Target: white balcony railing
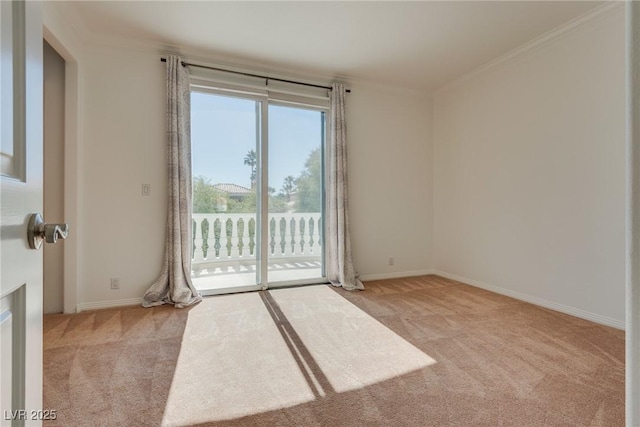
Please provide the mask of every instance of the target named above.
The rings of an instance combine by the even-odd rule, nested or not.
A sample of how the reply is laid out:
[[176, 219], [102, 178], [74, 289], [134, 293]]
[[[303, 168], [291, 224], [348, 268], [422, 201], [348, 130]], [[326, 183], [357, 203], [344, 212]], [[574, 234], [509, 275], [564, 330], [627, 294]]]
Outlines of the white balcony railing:
[[[213, 214], [193, 214], [193, 227], [192, 264], [194, 272], [207, 269], [246, 264], [255, 264], [258, 241], [256, 215], [249, 213], [215, 213]], [[316, 262], [321, 259], [321, 235], [322, 219], [320, 213], [269, 213], [268, 228], [268, 257], [270, 263], [293, 263]]]

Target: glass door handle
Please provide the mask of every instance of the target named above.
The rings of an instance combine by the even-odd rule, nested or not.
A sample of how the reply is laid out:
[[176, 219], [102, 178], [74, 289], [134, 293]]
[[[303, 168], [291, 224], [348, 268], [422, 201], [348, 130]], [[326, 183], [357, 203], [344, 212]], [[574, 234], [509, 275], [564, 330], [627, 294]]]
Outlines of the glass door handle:
[[58, 239], [67, 239], [69, 232], [69, 228], [68, 224], [46, 224], [39, 213], [33, 213], [30, 217], [27, 232], [29, 247], [36, 250], [40, 248], [45, 240], [48, 243], [56, 243]]

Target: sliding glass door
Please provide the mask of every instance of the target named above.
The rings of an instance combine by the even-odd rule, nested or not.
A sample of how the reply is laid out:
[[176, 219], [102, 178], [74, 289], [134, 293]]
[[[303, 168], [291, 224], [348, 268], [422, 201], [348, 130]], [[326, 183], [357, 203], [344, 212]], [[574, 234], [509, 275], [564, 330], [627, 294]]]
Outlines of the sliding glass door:
[[191, 107], [192, 172], [193, 238], [192, 279], [195, 287], [201, 291], [244, 291], [258, 289], [260, 271], [259, 194], [258, 180], [261, 133], [261, 101], [243, 98], [225, 96], [204, 92], [191, 92]]
[[269, 188], [268, 259], [269, 282], [275, 285], [308, 280], [322, 277], [323, 245], [322, 220], [323, 194], [323, 152], [325, 127], [324, 112], [316, 110], [275, 104], [269, 104], [269, 157], [268, 168]]
[[191, 120], [193, 194], [193, 244], [192, 277], [195, 287], [206, 295], [262, 289], [272, 286], [321, 282], [323, 275], [323, 229], [322, 220], [324, 187], [323, 159], [325, 130], [325, 113], [321, 110], [268, 102], [266, 97], [229, 94], [213, 90], [192, 91]]

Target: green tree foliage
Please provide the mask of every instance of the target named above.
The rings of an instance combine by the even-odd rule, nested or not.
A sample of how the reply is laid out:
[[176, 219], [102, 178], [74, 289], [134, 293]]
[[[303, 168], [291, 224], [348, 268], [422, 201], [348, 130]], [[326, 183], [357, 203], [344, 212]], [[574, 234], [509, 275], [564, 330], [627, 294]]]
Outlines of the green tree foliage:
[[296, 187], [296, 179], [292, 176], [290, 175], [286, 177], [285, 178], [283, 183], [282, 192], [287, 197], [287, 201], [290, 202], [291, 200], [291, 194], [295, 191]]
[[298, 201], [297, 212], [321, 212], [322, 194], [322, 170], [321, 153], [320, 148], [315, 148], [309, 155], [305, 163], [305, 168], [296, 180]]
[[269, 201], [268, 200], [269, 206], [269, 212], [274, 213], [281, 213], [288, 212], [290, 209], [288, 204], [283, 195], [281, 194], [276, 195], [276, 189], [272, 187], [268, 187]]
[[255, 150], [250, 150], [247, 154], [244, 159], [244, 165], [246, 165], [250, 166], [251, 170], [251, 177], [250, 175], [251, 184], [252, 188], [255, 188], [256, 180], [256, 174], [257, 168], [256, 170], [257, 162], [257, 156]]
[[[227, 213], [253, 213], [257, 212], [257, 201], [256, 192], [254, 191], [240, 201], [230, 199], [227, 204]], [[280, 213], [287, 212], [289, 208], [286, 201], [283, 197], [271, 194], [268, 196], [269, 212], [274, 213]]]
[[281, 195], [269, 195], [269, 212], [274, 213], [280, 213], [289, 212], [290, 208], [285, 198]]
[[[305, 162], [304, 169], [298, 178], [287, 176], [284, 180], [281, 192], [276, 195], [276, 191], [273, 187], [268, 188], [269, 213], [283, 213], [293, 210], [299, 212], [321, 212], [322, 182], [322, 171], [321, 152], [319, 148], [312, 151]], [[216, 213], [222, 211], [217, 207], [221, 207], [226, 202], [226, 213], [257, 213], [256, 174], [257, 159], [255, 151], [251, 149], [244, 158], [244, 164], [251, 167], [251, 178], [253, 191], [241, 200], [230, 199], [227, 194], [219, 191], [211, 184], [210, 179], [203, 176], [193, 177], [193, 213]], [[291, 201], [291, 195], [297, 192], [297, 206], [293, 207]]]
[[218, 201], [221, 200], [221, 195], [210, 182], [210, 179], [200, 175], [193, 178], [193, 184], [192, 191], [193, 199], [192, 201], [194, 213], [214, 213], [218, 212]]
[[253, 191], [241, 200], [229, 199], [227, 203], [227, 213], [255, 213], [257, 204], [256, 201], [256, 193], [257, 192]]

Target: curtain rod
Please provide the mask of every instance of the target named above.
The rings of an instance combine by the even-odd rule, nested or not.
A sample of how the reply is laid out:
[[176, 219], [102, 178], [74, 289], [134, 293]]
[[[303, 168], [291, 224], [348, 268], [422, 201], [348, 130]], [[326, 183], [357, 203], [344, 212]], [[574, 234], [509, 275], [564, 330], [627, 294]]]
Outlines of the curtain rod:
[[[261, 75], [229, 70], [220, 68], [188, 63], [182, 60], [181, 64], [184, 66], [190, 66], [235, 74], [250, 77], [266, 79], [268, 83], [269, 79], [270, 80], [306, 86], [320, 88], [329, 90], [333, 89], [329, 86], [326, 86], [307, 83], [300, 82], [296, 81], [270, 77]], [[165, 62], [168, 60], [165, 58], [161, 58], [161, 62]], [[348, 93], [352, 91], [349, 89], [344, 90]]]

